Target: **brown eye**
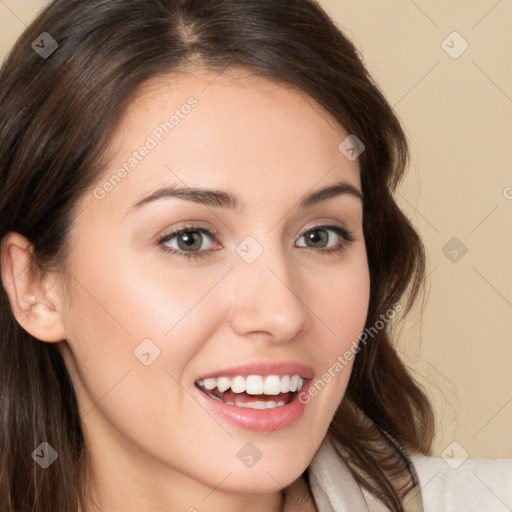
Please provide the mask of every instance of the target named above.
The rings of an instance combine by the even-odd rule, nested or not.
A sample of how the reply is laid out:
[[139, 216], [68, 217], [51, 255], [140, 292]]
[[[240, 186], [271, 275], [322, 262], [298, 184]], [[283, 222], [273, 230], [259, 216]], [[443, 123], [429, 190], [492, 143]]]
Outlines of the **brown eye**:
[[204, 246], [204, 242], [205, 238], [209, 238], [214, 241], [215, 235], [206, 228], [189, 226], [175, 231], [162, 238], [158, 243], [166, 252], [190, 258], [201, 257], [212, 247]]
[[[343, 251], [348, 244], [354, 240], [354, 238], [350, 232], [341, 226], [331, 225], [326, 225], [324, 226], [317, 226], [307, 231], [300, 237], [305, 239], [307, 245], [300, 245], [301, 247], [305, 247], [313, 249], [319, 249], [319, 252], [326, 253]], [[341, 242], [336, 243], [336, 238], [341, 238]], [[334, 246], [328, 247], [334, 243]]]
[[306, 235], [304, 235], [306, 240], [313, 244], [315, 244], [318, 248], [319, 243], [321, 248], [325, 247], [328, 243], [329, 239], [329, 235], [325, 229], [316, 229], [311, 231]]

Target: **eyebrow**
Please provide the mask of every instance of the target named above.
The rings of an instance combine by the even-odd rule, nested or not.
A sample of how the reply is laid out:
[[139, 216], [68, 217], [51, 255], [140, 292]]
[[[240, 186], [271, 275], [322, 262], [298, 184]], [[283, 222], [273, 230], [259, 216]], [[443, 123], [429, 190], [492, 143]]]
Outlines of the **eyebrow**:
[[[240, 212], [244, 211], [245, 205], [241, 199], [232, 193], [222, 190], [209, 189], [201, 187], [192, 187], [176, 184], [168, 186], [162, 187], [139, 200], [128, 209], [127, 214], [131, 213], [139, 209], [146, 204], [163, 199], [180, 199], [218, 208], [225, 208], [234, 210]], [[316, 191], [310, 193], [302, 197], [298, 205], [300, 209], [307, 208], [326, 200], [339, 196], [347, 194], [363, 200], [362, 194], [358, 189], [348, 182], [342, 180]]]

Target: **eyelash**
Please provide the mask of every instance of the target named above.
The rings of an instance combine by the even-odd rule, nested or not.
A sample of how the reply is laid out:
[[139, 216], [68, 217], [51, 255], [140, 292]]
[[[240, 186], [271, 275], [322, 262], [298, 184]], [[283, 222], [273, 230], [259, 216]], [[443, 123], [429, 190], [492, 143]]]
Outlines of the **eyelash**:
[[[158, 241], [158, 244], [164, 252], [191, 260], [195, 260], [206, 256], [208, 251], [189, 252], [181, 251], [165, 246], [165, 243], [182, 234], [189, 233], [198, 232], [208, 236], [214, 240], [217, 236], [217, 232], [204, 228], [205, 227], [189, 225], [174, 231], [166, 235]], [[296, 239], [298, 240], [308, 233], [321, 230], [331, 230], [341, 237], [344, 241], [333, 248], [323, 249], [306, 248], [306, 249], [317, 254], [319, 253], [324, 256], [343, 252], [354, 239], [353, 233], [342, 227], [335, 225], [319, 225], [311, 227]]]

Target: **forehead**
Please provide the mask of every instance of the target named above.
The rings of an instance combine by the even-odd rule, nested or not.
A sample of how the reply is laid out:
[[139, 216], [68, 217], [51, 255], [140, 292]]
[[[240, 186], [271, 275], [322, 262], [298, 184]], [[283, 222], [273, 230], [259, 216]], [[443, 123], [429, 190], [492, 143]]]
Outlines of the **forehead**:
[[153, 77], [142, 84], [138, 89], [133, 100], [125, 111], [125, 120], [132, 118], [139, 112], [141, 107], [158, 104], [166, 109], [174, 105], [166, 103], [173, 100], [185, 99], [193, 94], [205, 104], [222, 103], [235, 106], [247, 100], [252, 101], [261, 106], [269, 106], [273, 103], [280, 103], [285, 108], [291, 108], [295, 110], [299, 108], [313, 109], [331, 125], [336, 124], [333, 118], [312, 98], [299, 88], [285, 81], [254, 74], [250, 69], [240, 67], [234, 68], [228, 68], [220, 72], [205, 68], [194, 66], [185, 66], [179, 71]]
[[110, 143], [108, 169], [99, 181], [100, 185], [117, 173], [123, 176], [110, 188], [107, 199], [114, 208], [124, 208], [127, 202], [158, 187], [178, 183], [229, 189], [240, 195], [250, 192], [252, 198], [260, 205], [274, 198], [269, 189], [277, 190], [281, 199], [287, 201], [286, 190], [290, 191], [289, 200], [303, 194], [321, 180], [323, 185], [342, 177], [359, 189], [359, 170], [357, 162], [351, 162], [340, 152], [339, 145], [348, 135], [343, 127], [311, 97], [291, 86], [252, 74], [245, 70], [230, 70], [220, 73], [198, 68], [154, 78], [144, 84], [127, 108]]
[[[197, 135], [195, 139], [196, 147], [205, 148], [208, 142], [243, 143], [245, 147], [254, 148], [260, 139], [270, 142], [272, 135], [278, 135], [275, 144], [283, 146], [287, 144], [297, 152], [302, 141], [309, 141], [299, 149], [305, 152], [309, 149], [333, 151], [340, 144], [340, 137], [347, 135], [343, 127], [320, 105], [312, 98], [292, 85], [252, 74], [243, 68], [229, 69], [221, 73], [201, 68], [188, 68], [178, 74], [172, 74], [155, 77], [144, 84], [126, 110], [112, 141], [113, 149], [127, 147], [139, 135], [153, 134], [158, 138], [183, 142], [192, 129]], [[192, 101], [198, 104], [191, 109], [186, 105]], [[237, 150], [232, 143], [231, 153]], [[165, 125], [173, 132], [167, 133]]]

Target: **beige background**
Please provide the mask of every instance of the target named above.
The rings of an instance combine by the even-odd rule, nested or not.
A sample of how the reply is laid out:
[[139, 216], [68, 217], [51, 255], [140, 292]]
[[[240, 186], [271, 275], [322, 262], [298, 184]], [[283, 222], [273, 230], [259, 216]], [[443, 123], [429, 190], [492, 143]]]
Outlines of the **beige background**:
[[[512, 0], [471, 1], [355, 0], [320, 0], [322, 4], [359, 48], [370, 71], [401, 118], [411, 143], [412, 161], [410, 171], [396, 198], [423, 236], [428, 254], [428, 276], [426, 303], [422, 315], [418, 308], [399, 332], [397, 344], [405, 360], [428, 390], [436, 408], [438, 428], [434, 454], [447, 457], [512, 457], [512, 343], [510, 329], [512, 314], [512, 157]], [[47, 2], [40, 0], [0, 0], [0, 60], [5, 55], [23, 29]], [[445, 246], [453, 236], [458, 239], [455, 246]], [[466, 41], [469, 47], [458, 56]]]

